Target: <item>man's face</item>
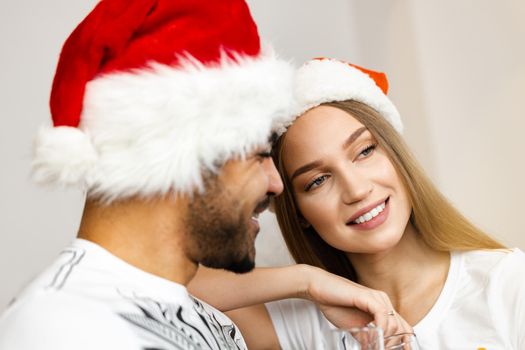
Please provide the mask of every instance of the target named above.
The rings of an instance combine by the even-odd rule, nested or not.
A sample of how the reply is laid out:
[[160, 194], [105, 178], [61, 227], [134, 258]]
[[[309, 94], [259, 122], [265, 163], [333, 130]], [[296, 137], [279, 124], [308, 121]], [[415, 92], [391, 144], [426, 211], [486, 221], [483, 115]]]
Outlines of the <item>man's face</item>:
[[194, 196], [189, 204], [186, 224], [190, 238], [187, 253], [191, 259], [208, 267], [215, 268], [221, 268], [240, 273], [252, 270], [255, 263], [255, 239], [259, 230], [258, 215], [267, 208], [270, 195], [276, 195], [282, 192], [283, 186], [282, 182], [267, 149], [260, 149], [243, 160], [230, 160], [223, 167], [218, 175], [208, 177], [205, 181], [205, 192]]

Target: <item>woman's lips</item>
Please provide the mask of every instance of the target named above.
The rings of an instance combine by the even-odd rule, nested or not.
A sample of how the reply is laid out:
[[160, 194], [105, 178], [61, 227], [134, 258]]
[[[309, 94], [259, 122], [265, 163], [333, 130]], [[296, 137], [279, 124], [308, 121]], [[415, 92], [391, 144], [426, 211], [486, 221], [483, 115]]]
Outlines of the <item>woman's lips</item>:
[[[347, 223], [347, 226], [357, 229], [368, 230], [373, 229], [385, 222], [388, 217], [389, 211], [389, 197], [383, 202], [378, 204], [370, 207], [367, 211], [360, 211], [357, 217]], [[378, 211], [377, 215], [373, 216], [373, 211]], [[380, 210], [378, 209], [384, 207]]]

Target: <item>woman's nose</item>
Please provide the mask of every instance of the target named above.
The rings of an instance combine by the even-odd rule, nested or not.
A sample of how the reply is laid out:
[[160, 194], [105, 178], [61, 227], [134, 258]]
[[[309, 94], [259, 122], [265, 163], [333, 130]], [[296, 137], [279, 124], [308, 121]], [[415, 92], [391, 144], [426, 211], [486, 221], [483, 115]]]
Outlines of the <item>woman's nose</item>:
[[362, 174], [358, 171], [348, 171], [343, 174], [340, 178], [341, 187], [342, 191], [341, 195], [342, 201], [346, 204], [352, 204], [358, 202], [367, 198], [373, 189], [373, 183], [366, 175]]

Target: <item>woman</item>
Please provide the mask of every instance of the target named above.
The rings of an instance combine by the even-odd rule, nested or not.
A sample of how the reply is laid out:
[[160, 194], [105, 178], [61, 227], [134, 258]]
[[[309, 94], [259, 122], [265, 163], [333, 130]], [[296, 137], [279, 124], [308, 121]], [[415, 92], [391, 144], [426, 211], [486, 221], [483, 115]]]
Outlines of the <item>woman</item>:
[[[202, 271], [193, 291], [224, 311], [266, 301], [301, 295], [316, 302], [288, 299], [236, 310], [228, 314], [239, 326], [250, 348], [315, 349], [332, 349], [332, 326], [320, 310], [334, 323], [341, 327], [355, 316], [342, 306], [355, 306], [370, 313], [360, 302], [371, 299], [356, 294], [348, 279], [388, 294], [384, 304], [374, 303], [374, 316], [390, 334], [410, 330], [403, 318], [411, 324], [423, 349], [525, 349], [525, 257], [521, 251], [507, 249], [475, 227], [451, 206], [428, 180], [408, 151], [400, 136], [402, 125], [398, 112], [386, 96], [387, 82], [384, 75], [354, 67], [336, 60], [323, 59], [309, 62], [298, 70], [296, 92], [299, 107], [298, 118], [276, 142], [273, 156], [285, 183], [284, 193], [275, 199], [275, 209], [281, 229], [292, 255], [300, 265], [277, 269], [260, 269], [246, 276], [219, 276], [216, 272]], [[213, 285], [237, 285], [222, 294], [209, 292], [210, 281]], [[299, 293], [291, 293], [294, 285], [306, 285], [296, 280], [308, 281], [308, 288], [297, 288]], [[381, 317], [392, 303], [397, 313], [387, 312], [389, 324]], [[343, 277], [339, 280], [328, 274], [319, 274], [323, 269]]]
[[[298, 72], [296, 92], [300, 110], [298, 118], [277, 141], [272, 155], [285, 184], [284, 193], [275, 199], [275, 211], [288, 248], [297, 262], [316, 266], [371, 288], [386, 292], [398, 313], [412, 326], [423, 349], [525, 349], [525, 255], [517, 249], [509, 250], [474, 226], [449, 204], [423, 173], [401, 138], [402, 125], [397, 111], [386, 95], [387, 83], [383, 75], [330, 59], [319, 59], [307, 63]], [[300, 322], [301, 308], [316, 308], [308, 303], [294, 309], [288, 305], [292, 301], [281, 301], [267, 306], [283, 348], [297, 348], [294, 335], [308, 331], [323, 336], [323, 328]]]

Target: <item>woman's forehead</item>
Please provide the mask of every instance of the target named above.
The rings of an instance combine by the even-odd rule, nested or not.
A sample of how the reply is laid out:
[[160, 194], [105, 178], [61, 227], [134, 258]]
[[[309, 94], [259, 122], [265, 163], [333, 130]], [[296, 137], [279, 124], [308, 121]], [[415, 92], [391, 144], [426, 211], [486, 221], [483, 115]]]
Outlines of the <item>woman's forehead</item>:
[[289, 128], [285, 136], [285, 147], [291, 146], [294, 147], [308, 147], [317, 144], [322, 141], [328, 142], [333, 141], [339, 137], [347, 137], [354, 131], [364, 126], [350, 114], [338, 108], [329, 106], [318, 106], [308, 111], [298, 118]]
[[363, 124], [348, 113], [337, 108], [329, 106], [320, 106], [310, 110], [298, 118], [288, 130], [285, 136], [282, 153], [283, 158], [286, 168], [293, 167], [300, 163], [308, 162], [312, 159], [329, 155], [333, 152], [341, 149], [347, 138], [358, 129], [363, 128]]

